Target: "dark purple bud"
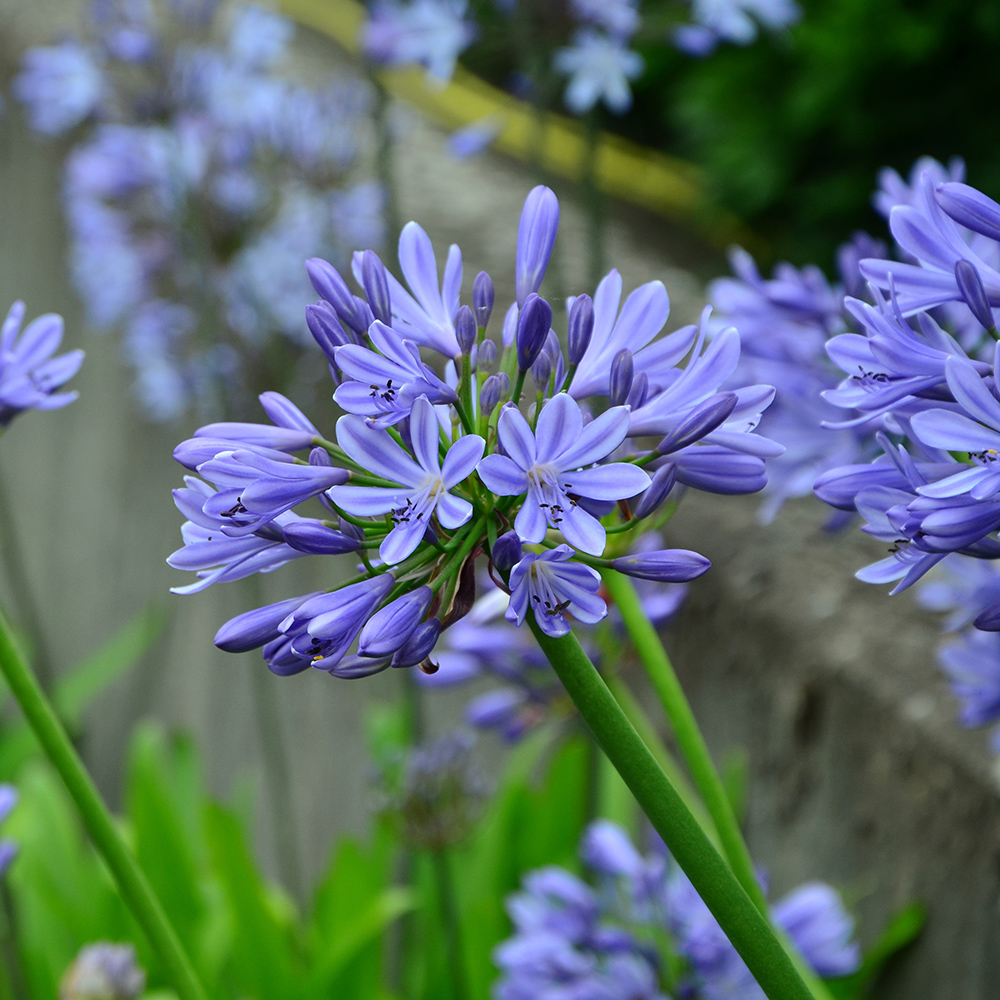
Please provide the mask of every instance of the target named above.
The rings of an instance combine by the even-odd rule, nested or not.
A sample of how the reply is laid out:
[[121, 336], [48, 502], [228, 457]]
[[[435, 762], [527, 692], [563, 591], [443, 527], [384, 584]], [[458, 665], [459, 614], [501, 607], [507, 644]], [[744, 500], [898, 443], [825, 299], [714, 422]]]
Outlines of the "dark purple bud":
[[468, 355], [472, 350], [475, 344], [477, 335], [476, 321], [471, 309], [466, 305], [462, 305], [454, 318], [455, 334], [462, 353]]
[[626, 401], [633, 411], [638, 409], [643, 406], [648, 396], [649, 388], [649, 384], [648, 377], [645, 372], [640, 372], [634, 379]]
[[433, 650], [441, 631], [442, 624], [438, 618], [433, 618], [418, 625], [405, 643], [395, 654], [392, 659], [391, 666], [397, 668], [407, 668], [415, 666], [427, 658]]
[[506, 579], [515, 565], [520, 561], [523, 555], [522, 545], [515, 531], [511, 530], [498, 537], [491, 550], [491, 558], [495, 569]]
[[319, 595], [321, 591], [312, 593], [255, 609], [237, 616], [226, 623], [218, 630], [214, 642], [217, 647], [231, 653], [245, 652], [263, 646], [278, 635], [277, 625], [307, 601]]
[[634, 370], [634, 365], [631, 351], [625, 348], [616, 353], [611, 364], [609, 383], [609, 402], [611, 406], [623, 405], [627, 400], [632, 386]]
[[670, 549], [621, 557], [612, 560], [613, 569], [624, 574], [642, 579], [660, 582], [682, 582], [694, 579], [708, 570], [712, 564], [707, 558], [693, 551], [680, 549]]
[[391, 655], [405, 644], [427, 611], [434, 595], [430, 587], [423, 586], [404, 595], [379, 610], [370, 618], [361, 631], [358, 643], [358, 652], [360, 656], [377, 658]]
[[1000, 601], [987, 607], [975, 618], [974, 623], [975, 627], [983, 631], [994, 632], [1000, 632]]
[[969, 185], [957, 182], [949, 182], [939, 186], [936, 191], [936, 198], [942, 209], [958, 223], [994, 240], [1000, 240], [1000, 204]]
[[359, 526], [348, 521], [342, 517], [339, 520], [339, 529], [342, 534], [355, 538], [360, 542], [365, 540], [365, 534], [363, 529]]
[[362, 255], [361, 267], [362, 281], [370, 308], [374, 318], [387, 325], [391, 325], [391, 305], [389, 289], [385, 268], [377, 254], [371, 250], [366, 250]]
[[[505, 397], [510, 390], [509, 378], [503, 372], [499, 375], [491, 375], [485, 381], [480, 391], [479, 403], [481, 413], [486, 416], [490, 415], [499, 403], [501, 399]], [[506, 377], [506, 389], [504, 387], [504, 382]]]
[[981, 277], [973, 264], [965, 259], [961, 259], [956, 262], [954, 271], [958, 288], [970, 310], [978, 322], [987, 330], [994, 329], [996, 325]]
[[359, 314], [355, 299], [343, 278], [331, 264], [319, 258], [312, 258], [306, 261], [306, 269], [315, 290], [320, 296], [332, 305], [341, 321], [358, 334], [363, 335], [367, 330], [369, 323], [365, 323], [363, 314]]
[[[559, 224], [559, 205], [555, 194], [547, 187], [539, 185], [530, 192], [525, 202], [519, 225], [516, 259], [516, 302], [523, 307], [526, 303], [530, 294], [537, 292], [543, 280], [551, 255]], [[522, 370], [528, 370], [530, 363], [522, 366]]]
[[493, 281], [487, 272], [481, 271], [476, 277], [473, 284], [473, 300], [476, 322], [480, 328], [486, 328], [488, 324], [495, 302], [495, 291]]
[[633, 516], [637, 519], [643, 519], [655, 512], [666, 499], [676, 482], [676, 464], [668, 463], [657, 470], [652, 476], [650, 485], [642, 494], [632, 509]]
[[579, 295], [574, 301], [569, 313], [568, 338], [568, 346], [569, 364], [574, 365], [579, 364], [587, 350], [592, 336], [594, 324], [594, 312], [593, 301], [589, 295]]
[[735, 393], [723, 392], [713, 396], [697, 407], [680, 422], [673, 432], [662, 439], [656, 449], [662, 454], [667, 454], [681, 449], [699, 440], [723, 424], [736, 407], [738, 399]]
[[552, 363], [550, 357], [545, 351], [541, 351], [531, 367], [531, 375], [539, 391], [544, 392], [548, 386], [552, 371]]
[[516, 344], [519, 370], [528, 372], [540, 352], [551, 327], [552, 313], [550, 305], [536, 294], [532, 292], [525, 301], [518, 318], [516, 337]]
[[344, 331], [332, 306], [326, 302], [320, 302], [306, 307], [306, 319], [307, 325], [314, 339], [327, 356], [330, 361], [335, 362], [335, 348], [357, 342], [357, 337]]
[[357, 550], [360, 546], [359, 539], [335, 530], [315, 519], [303, 519], [281, 527], [282, 539], [295, 550], [309, 554], [339, 554]]
[[491, 340], [485, 340], [479, 347], [477, 359], [477, 369], [489, 371], [495, 366], [497, 360], [498, 352], [496, 344]]

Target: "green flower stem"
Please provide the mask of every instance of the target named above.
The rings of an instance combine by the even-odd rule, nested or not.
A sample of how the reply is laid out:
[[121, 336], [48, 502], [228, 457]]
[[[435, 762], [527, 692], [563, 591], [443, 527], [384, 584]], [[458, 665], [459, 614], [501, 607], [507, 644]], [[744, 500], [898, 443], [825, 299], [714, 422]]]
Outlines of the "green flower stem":
[[704, 805], [671, 753], [663, 744], [638, 700], [618, 676], [605, 677], [607, 686], [668, 779], [672, 783], [690, 811], [716, 849], [721, 852], [721, 841], [714, 824]]
[[683, 870], [749, 968], [769, 1000], [815, 1000], [765, 916], [755, 906], [649, 751], [572, 633], [557, 639], [546, 636], [532, 617], [528, 619], [539, 645], [604, 751]]
[[602, 576], [609, 594], [621, 613], [625, 627], [652, 683], [673, 729], [678, 746], [721, 839], [723, 852], [739, 882], [762, 914], [769, 914], [766, 899], [756, 877], [752, 861], [723, 785], [713, 763], [690, 706], [655, 629], [646, 617], [637, 594], [629, 579], [613, 569], [602, 569]]
[[[643, 611], [640, 600], [629, 578], [612, 569], [601, 569], [602, 577], [609, 594], [619, 609], [626, 629], [653, 685], [674, 731], [678, 746], [719, 835], [723, 852], [741, 886], [763, 916], [770, 922], [769, 908], [754, 871], [752, 860], [730, 802], [683, 690], [657, 632]], [[791, 961], [808, 984], [813, 996], [822, 1000], [830, 1000], [831, 994], [820, 978], [806, 964], [799, 953], [780, 930], [775, 931]]]
[[0, 611], [0, 669], [40, 744], [65, 783], [78, 809], [85, 826], [112, 873], [123, 897], [160, 959], [167, 977], [182, 1000], [206, 1000], [206, 995], [159, 901], [134, 857], [126, 846], [89, 775], [36, 679], [17, 648], [5, 617]]

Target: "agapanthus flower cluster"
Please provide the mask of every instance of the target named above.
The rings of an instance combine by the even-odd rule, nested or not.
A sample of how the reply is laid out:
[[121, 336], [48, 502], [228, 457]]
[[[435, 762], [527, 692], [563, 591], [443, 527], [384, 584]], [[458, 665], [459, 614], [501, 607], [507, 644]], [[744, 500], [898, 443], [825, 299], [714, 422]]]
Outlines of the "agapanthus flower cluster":
[[743, 350], [735, 379], [767, 382], [777, 389], [775, 402], [764, 415], [762, 431], [786, 448], [769, 466], [769, 478], [760, 514], [762, 522], [770, 522], [787, 499], [809, 495], [818, 476], [825, 471], [873, 457], [877, 450], [868, 427], [850, 422], [823, 394], [841, 383], [843, 375], [827, 354], [828, 341], [850, 329], [854, 321], [845, 307], [845, 294], [862, 295], [864, 283], [857, 272], [860, 258], [885, 253], [885, 245], [861, 231], [839, 249], [837, 258], [842, 284], [831, 284], [818, 267], [796, 268], [786, 262], [778, 264], [770, 280], [762, 277], [751, 255], [737, 247], [729, 253], [734, 276], [714, 280], [707, 291], [720, 327], [733, 324], [740, 332]]
[[760, 25], [774, 33], [799, 21], [802, 11], [796, 0], [691, 0], [691, 22], [674, 28], [673, 38], [677, 47], [688, 55], [702, 57], [710, 55], [722, 41], [745, 47], [757, 39]]
[[[496, 1000], [553, 1000], [563, 997], [609, 1000], [664, 1000], [669, 996], [703, 1000], [760, 1000], [764, 994], [687, 878], [657, 840], [649, 854], [641, 855], [621, 826], [599, 819], [587, 828], [580, 847], [581, 862], [596, 880], [594, 885], [555, 865], [525, 875], [522, 890], [506, 901], [515, 933], [493, 953], [502, 976], [493, 989]], [[823, 883], [811, 881], [772, 905], [772, 916], [817, 975], [837, 978], [858, 970], [861, 953], [854, 938], [854, 924], [833, 888]]]
[[[883, 174], [875, 205], [887, 216], [897, 249], [897, 260], [884, 255], [862, 258], [858, 269], [871, 288], [871, 302], [849, 297], [845, 303], [859, 330], [832, 338], [827, 350], [847, 378], [824, 395], [827, 401], [852, 413], [846, 423], [863, 428], [880, 451], [874, 462], [850, 464], [824, 472], [815, 484], [818, 496], [835, 507], [860, 513], [864, 531], [886, 544], [886, 557], [857, 573], [865, 582], [894, 583], [893, 594], [906, 589], [947, 558], [953, 579], [927, 592], [930, 605], [953, 612], [950, 625], [1000, 632], [1000, 593], [991, 572], [975, 562], [1000, 558], [1000, 475], [994, 466], [1000, 447], [1000, 394], [996, 383], [1000, 354], [994, 309], [1000, 304], [1000, 204], [963, 182], [960, 163], [946, 167], [921, 160], [908, 183], [892, 171]], [[963, 721], [979, 725], [997, 717], [995, 646], [988, 638], [967, 637], [943, 650], [942, 661], [964, 706]]]
[[122, 329], [124, 358], [135, 371], [135, 390], [152, 419], [170, 419], [193, 407], [204, 413], [240, 411], [263, 366], [283, 365], [289, 372], [311, 342], [301, 314], [311, 295], [299, 261], [316, 254], [347, 260], [351, 248], [381, 241], [382, 189], [357, 174], [358, 141], [370, 100], [366, 83], [345, 75], [317, 83], [296, 78], [288, 47], [293, 33], [291, 22], [260, 7], [245, 4], [224, 10], [213, 1], [196, 5], [93, 0], [84, 37], [28, 51], [13, 86], [35, 130], [48, 135], [71, 134], [74, 141], [65, 166], [63, 192], [72, 280], [95, 327]]
[[516, 299], [504, 315], [499, 340], [489, 336], [495, 303], [494, 283], [484, 271], [473, 281], [471, 304], [462, 304], [463, 268], [460, 248], [450, 247], [442, 278], [430, 239], [413, 221], [402, 230], [398, 250], [405, 287], [370, 250], [355, 256], [352, 271], [363, 297], [326, 261], [310, 259], [307, 269], [321, 300], [306, 310], [310, 329], [326, 355], [343, 415], [326, 435], [285, 397], [269, 392], [260, 397], [271, 424], [216, 422], [176, 448], [175, 458], [193, 473], [174, 497], [188, 521], [171, 564], [199, 574], [184, 593], [274, 568], [297, 557], [348, 554], [327, 590], [294, 597], [240, 615], [219, 629], [215, 644], [233, 653], [261, 647], [269, 669], [284, 676], [315, 668], [339, 677], [362, 677], [391, 667], [437, 669], [432, 654], [441, 634], [473, 609], [481, 570], [509, 597], [505, 618], [513, 627], [531, 623], [550, 638], [566, 636], [573, 621], [593, 625], [609, 613], [600, 589], [602, 569], [660, 583], [691, 581], [709, 567], [707, 558], [685, 549], [646, 549], [634, 543], [671, 511], [664, 502], [678, 484], [724, 494], [755, 492], [766, 484], [764, 457], [781, 449], [753, 432], [774, 391], [764, 384], [725, 389], [740, 359], [740, 336], [732, 327], [707, 340], [708, 318], [661, 337], [670, 310], [666, 289], [654, 280], [622, 299], [622, 278], [612, 270], [593, 295], [577, 295], [569, 301], [565, 345], [553, 329], [553, 308], [539, 293], [555, 240], [560, 208], [552, 191], [538, 186], [527, 197], [518, 232]]
[[46, 314], [34, 320], [22, 331], [21, 327], [25, 312], [24, 302], [17, 301], [12, 305], [0, 327], [0, 434], [19, 413], [30, 409], [51, 410], [66, 406], [77, 398], [76, 391], [58, 391], [79, 371], [84, 355], [82, 350], [76, 350], [55, 356], [63, 338], [63, 319], [55, 314]]
[[[10, 784], [0, 783], [0, 824], [2, 824], [17, 804], [18, 794], [15, 788]], [[7, 870], [18, 853], [17, 845], [13, 840], [0, 838], [0, 878]]]

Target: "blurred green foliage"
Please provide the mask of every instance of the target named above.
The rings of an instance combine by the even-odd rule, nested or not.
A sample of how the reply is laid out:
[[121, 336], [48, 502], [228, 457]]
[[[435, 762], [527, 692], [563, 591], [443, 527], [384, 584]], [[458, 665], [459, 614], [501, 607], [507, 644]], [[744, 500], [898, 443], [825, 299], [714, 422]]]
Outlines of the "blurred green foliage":
[[994, 81], [993, 63], [1000, 38], [1000, 6], [992, 0], [801, 0], [804, 16], [788, 33], [762, 37], [747, 49], [723, 45], [707, 60], [689, 60], [661, 45], [644, 47], [648, 71], [638, 86], [635, 109], [619, 126], [629, 135], [690, 159], [705, 169], [712, 196], [742, 217], [770, 243], [775, 256], [800, 264], [812, 261], [828, 268], [835, 246], [860, 227], [880, 235], [884, 225], [869, 206], [877, 171], [889, 165], [905, 175], [914, 161], [925, 153], [943, 161], [957, 155], [966, 159], [970, 180], [985, 191], [1000, 195], [1000, 148], [988, 126]]

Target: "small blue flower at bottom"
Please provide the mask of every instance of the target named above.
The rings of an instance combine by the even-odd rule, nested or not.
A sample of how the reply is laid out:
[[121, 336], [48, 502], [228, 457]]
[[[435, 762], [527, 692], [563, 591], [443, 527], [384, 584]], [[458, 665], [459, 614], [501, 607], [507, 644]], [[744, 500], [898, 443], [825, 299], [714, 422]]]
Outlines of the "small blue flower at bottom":
[[[18, 800], [17, 790], [10, 784], [0, 784], [0, 824], [4, 821], [16, 805]], [[17, 854], [18, 848], [16, 842], [0, 839], [0, 877], [4, 874]]]

